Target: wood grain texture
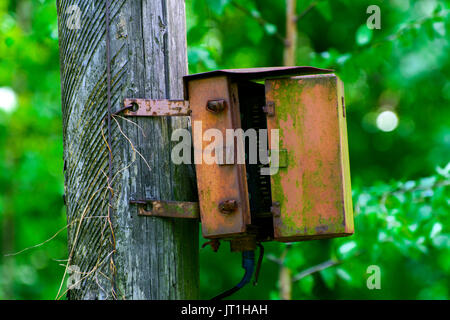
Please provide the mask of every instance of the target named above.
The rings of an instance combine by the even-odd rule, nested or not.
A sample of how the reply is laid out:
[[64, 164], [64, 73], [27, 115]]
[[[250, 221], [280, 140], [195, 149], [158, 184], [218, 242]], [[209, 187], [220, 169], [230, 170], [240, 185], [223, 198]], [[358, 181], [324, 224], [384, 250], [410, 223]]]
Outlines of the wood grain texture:
[[[74, 3], [67, 0], [58, 0], [58, 9], [64, 142], [65, 184], [69, 230], [69, 254], [73, 251], [70, 264], [79, 266], [83, 280], [80, 289], [70, 290], [70, 299], [111, 299], [113, 286], [119, 299], [198, 299], [198, 222], [166, 218], [140, 217], [136, 206], [128, 203], [130, 199], [152, 198], [166, 200], [197, 201], [194, 177], [191, 168], [173, 165], [170, 160], [171, 146], [170, 135], [175, 128], [188, 127], [189, 121], [187, 117], [165, 118], [128, 118], [131, 122], [117, 116], [111, 122], [111, 147], [113, 158], [113, 179], [111, 183], [114, 193], [112, 205], [113, 227], [116, 244], [114, 259], [117, 270], [115, 280], [111, 280], [110, 258], [113, 240], [106, 220], [108, 201], [108, 149], [103, 138], [108, 133], [105, 118], [107, 110], [105, 1], [83, 0], [77, 1], [81, 14], [81, 29], [71, 30], [65, 26], [69, 16], [66, 9]], [[183, 99], [182, 76], [187, 73], [186, 38], [184, 0], [112, 0], [110, 10], [111, 77], [112, 111], [120, 110], [124, 98]]]

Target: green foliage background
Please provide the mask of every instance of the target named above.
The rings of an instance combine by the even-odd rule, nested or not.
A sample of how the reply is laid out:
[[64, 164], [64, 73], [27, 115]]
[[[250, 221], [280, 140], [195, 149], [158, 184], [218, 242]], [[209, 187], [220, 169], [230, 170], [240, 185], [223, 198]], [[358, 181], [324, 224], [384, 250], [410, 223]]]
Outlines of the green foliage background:
[[[348, 0], [323, 1], [298, 0], [299, 28], [296, 64], [334, 68], [345, 84], [356, 234], [349, 238], [299, 243], [288, 246], [276, 243], [266, 244], [267, 258], [264, 262], [258, 287], [249, 286], [235, 295], [235, 299], [278, 299], [281, 286], [287, 285], [279, 282], [280, 262], [293, 277], [306, 269], [328, 261], [332, 266], [292, 282], [292, 298], [297, 299], [448, 299], [450, 295], [450, 118], [449, 1], [427, 0], [352, 1]], [[0, 88], [12, 88], [17, 96], [17, 107], [11, 111], [0, 110], [0, 299], [51, 299], [55, 297], [64, 269], [60, 264], [67, 258], [62, 166], [62, 138], [56, 5], [54, 0], [9, 0], [0, 2]], [[281, 65], [284, 47], [285, 1], [265, 0], [186, 0], [187, 12], [189, 69], [191, 73], [221, 68], [236, 68]], [[208, 298], [236, 284], [242, 275], [239, 255], [229, 253], [227, 244], [216, 254], [208, 248], [201, 251], [201, 298]], [[388, 108], [398, 114], [399, 124], [393, 132], [381, 132], [374, 122], [380, 111]], [[368, 30], [366, 8], [373, 3], [381, 8], [381, 30]], [[378, 265], [381, 271], [381, 290], [369, 290], [365, 284], [368, 278], [367, 267]], [[49, 239], [61, 230], [50, 242], [13, 256], [5, 256]], [[301, 15], [312, 4], [310, 11]]]

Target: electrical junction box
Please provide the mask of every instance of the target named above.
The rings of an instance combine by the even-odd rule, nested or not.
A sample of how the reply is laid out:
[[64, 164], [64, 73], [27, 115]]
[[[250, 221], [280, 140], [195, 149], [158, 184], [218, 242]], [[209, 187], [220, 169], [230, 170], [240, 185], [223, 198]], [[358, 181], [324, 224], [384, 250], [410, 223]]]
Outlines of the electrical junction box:
[[[338, 237], [350, 235], [354, 232], [343, 82], [329, 70], [307, 67], [286, 67], [222, 70], [184, 76], [185, 100], [189, 101], [195, 156], [199, 157], [213, 143], [197, 132], [199, 124], [203, 133], [210, 129], [221, 131], [224, 140], [229, 137], [236, 142], [231, 147], [223, 141], [223, 146], [215, 147], [216, 163], [195, 163], [203, 237], [213, 239], [231, 240], [232, 249], [240, 251], [250, 249], [256, 242], [273, 240], [287, 242]], [[244, 161], [238, 162], [241, 145], [245, 151]], [[251, 152], [257, 153], [260, 161], [251, 163]], [[266, 136], [257, 134], [256, 139], [250, 139], [262, 130], [267, 132]]]
[[254, 250], [258, 242], [274, 240], [288, 242], [348, 236], [354, 233], [344, 92], [343, 83], [331, 70], [308, 67], [282, 67], [274, 68], [231, 69], [188, 75], [183, 78], [185, 94], [184, 100], [125, 99], [124, 108], [118, 111], [128, 116], [191, 116], [193, 150], [199, 202], [182, 202], [147, 199], [129, 201], [140, 205], [139, 215], [185, 218], [201, 218], [203, 236], [217, 249], [219, 240], [230, 241], [232, 251], [243, 251]]

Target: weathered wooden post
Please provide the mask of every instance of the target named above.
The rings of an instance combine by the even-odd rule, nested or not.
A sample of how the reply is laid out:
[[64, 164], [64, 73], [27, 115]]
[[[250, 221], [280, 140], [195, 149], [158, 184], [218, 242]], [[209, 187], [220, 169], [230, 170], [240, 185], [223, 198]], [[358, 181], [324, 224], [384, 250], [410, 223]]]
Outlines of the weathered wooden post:
[[69, 299], [198, 299], [198, 220], [188, 220], [137, 216], [137, 206], [130, 204], [130, 199], [195, 200], [193, 178], [184, 166], [175, 166], [171, 161], [171, 133], [175, 128], [188, 127], [187, 117], [127, 118], [110, 115], [122, 107], [124, 97], [145, 98], [183, 98], [182, 76], [187, 74], [185, 15], [184, 0], [102, 0], [80, 0], [76, 1], [57, 1], [60, 45], [65, 174], [65, 195], [69, 228], [69, 259], [59, 296], [65, 293], [67, 280], [71, 289], [68, 293]]

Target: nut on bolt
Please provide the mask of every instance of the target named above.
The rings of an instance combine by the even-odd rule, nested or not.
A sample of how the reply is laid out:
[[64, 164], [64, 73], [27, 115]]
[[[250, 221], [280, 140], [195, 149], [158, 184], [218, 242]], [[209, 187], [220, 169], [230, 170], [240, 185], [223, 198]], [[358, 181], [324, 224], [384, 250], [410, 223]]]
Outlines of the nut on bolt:
[[209, 100], [207, 103], [206, 109], [211, 112], [216, 113], [218, 113], [224, 110], [226, 106], [226, 101], [223, 99], [218, 99], [216, 100]]
[[224, 214], [230, 214], [236, 210], [238, 206], [236, 200], [226, 200], [219, 203], [219, 210]]

